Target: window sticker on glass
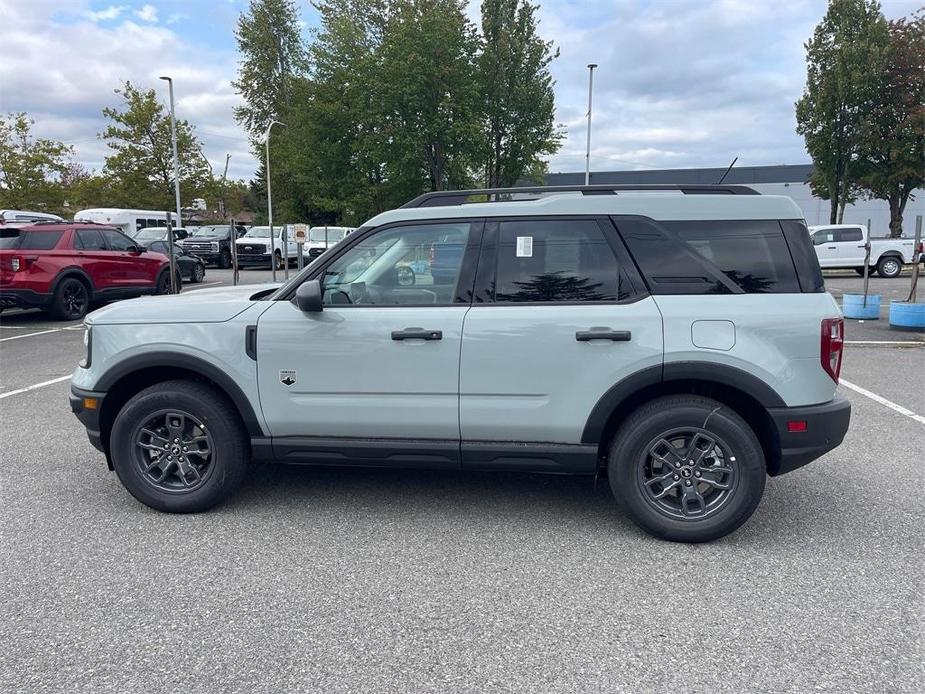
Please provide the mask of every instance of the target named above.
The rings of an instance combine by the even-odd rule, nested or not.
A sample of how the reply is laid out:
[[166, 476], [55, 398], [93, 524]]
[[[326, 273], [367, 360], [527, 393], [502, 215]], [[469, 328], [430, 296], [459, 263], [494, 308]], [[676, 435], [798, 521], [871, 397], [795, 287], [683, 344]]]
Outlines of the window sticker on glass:
[[516, 236], [516, 257], [533, 257], [533, 236]]

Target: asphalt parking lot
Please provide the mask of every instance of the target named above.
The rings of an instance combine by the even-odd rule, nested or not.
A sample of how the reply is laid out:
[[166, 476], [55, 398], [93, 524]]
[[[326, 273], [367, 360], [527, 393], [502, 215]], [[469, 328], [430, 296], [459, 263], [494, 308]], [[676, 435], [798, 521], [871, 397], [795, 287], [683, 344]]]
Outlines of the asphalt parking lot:
[[[38, 312], [4, 312], [0, 322], [0, 692], [117, 692], [616, 691], [919, 692], [925, 690], [923, 568], [925, 501], [925, 343], [922, 335], [890, 331], [885, 321], [848, 322], [842, 393], [853, 402], [852, 425], [844, 445], [805, 468], [769, 481], [762, 504], [743, 529], [713, 544], [689, 546], [660, 542], [640, 532], [614, 507], [607, 486], [579, 477], [262, 467], [233, 501], [205, 515], [169, 516], [146, 509], [125, 492], [68, 409], [66, 379], [83, 352], [81, 326], [51, 322]], [[871, 280], [872, 290], [898, 299], [908, 291], [908, 278]], [[833, 295], [858, 290], [861, 279], [843, 273], [826, 277]], [[229, 282], [230, 271], [208, 270], [205, 287]], [[270, 272], [243, 271], [246, 280], [267, 281]]]

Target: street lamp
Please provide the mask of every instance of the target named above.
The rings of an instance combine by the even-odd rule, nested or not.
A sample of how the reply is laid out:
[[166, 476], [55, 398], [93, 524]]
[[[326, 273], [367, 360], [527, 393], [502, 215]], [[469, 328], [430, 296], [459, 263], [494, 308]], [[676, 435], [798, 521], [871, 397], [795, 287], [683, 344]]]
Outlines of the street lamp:
[[[178, 223], [182, 226], [182, 220], [180, 190], [179, 163], [178, 158], [173, 82], [171, 77], [161, 75], [160, 79], [168, 82], [169, 88], [171, 134], [174, 174], [175, 201]], [[170, 255], [171, 292], [175, 294], [180, 290], [177, 286], [172, 228], [168, 228], [168, 247]]]
[[591, 63], [587, 65], [589, 72], [588, 95], [587, 128], [586, 159], [585, 185], [589, 185], [590, 181], [590, 158], [591, 136], [592, 95], [593, 79], [593, 71], [599, 65]]
[[[263, 138], [265, 146], [265, 161], [266, 177], [268, 200], [268, 219], [270, 235], [271, 253], [272, 281], [276, 281], [275, 239], [274, 235], [273, 224], [271, 182], [269, 151], [269, 143], [271, 130], [274, 124], [279, 124], [285, 128], [286, 124], [273, 119], [267, 127]], [[286, 266], [286, 277], [288, 280], [288, 260]]]

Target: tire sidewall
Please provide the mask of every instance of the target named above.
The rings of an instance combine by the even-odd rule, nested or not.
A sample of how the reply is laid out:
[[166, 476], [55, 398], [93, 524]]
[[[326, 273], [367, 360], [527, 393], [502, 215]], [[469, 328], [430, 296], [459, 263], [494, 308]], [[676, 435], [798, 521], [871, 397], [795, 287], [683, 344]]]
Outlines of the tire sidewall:
[[[722, 406], [716, 411], [706, 403], [693, 401], [689, 404], [646, 412], [645, 417], [632, 417], [617, 435], [609, 457], [608, 475], [614, 496], [635, 522], [646, 531], [664, 539], [683, 542], [703, 542], [721, 537], [735, 530], [750, 517], [760, 501], [765, 486], [766, 466], [762, 448], [750, 428], [732, 411]], [[647, 499], [637, 480], [637, 471], [649, 443], [660, 434], [679, 427], [702, 428], [723, 440], [731, 449], [728, 453], [735, 457], [737, 483], [732, 495], [719, 510], [701, 520], [688, 521], [672, 518], [659, 512]]]
[[205, 275], [205, 271], [203, 265], [198, 262], [194, 267], [192, 279], [193, 283], [199, 283], [203, 280]]
[[[222, 501], [240, 483], [246, 464], [239, 426], [231, 421], [212, 393], [188, 392], [183, 390], [149, 389], [134, 397], [117, 415], [110, 437], [111, 455], [114, 469], [123, 485], [136, 499], [157, 510], [178, 513], [203, 511]], [[133, 435], [138, 427], [156, 411], [171, 408], [179, 409], [195, 416], [206, 426], [211, 435], [214, 448], [211, 464], [213, 468], [205, 484], [192, 492], [180, 494], [161, 491], [145, 480], [135, 460]]]

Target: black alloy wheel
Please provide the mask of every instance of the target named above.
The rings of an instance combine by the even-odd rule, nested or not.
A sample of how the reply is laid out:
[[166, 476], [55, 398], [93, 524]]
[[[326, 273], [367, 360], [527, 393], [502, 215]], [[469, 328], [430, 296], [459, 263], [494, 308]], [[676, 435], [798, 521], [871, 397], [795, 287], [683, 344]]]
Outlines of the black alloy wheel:
[[198, 262], [194, 265], [191, 282], [196, 283], [200, 283], [204, 280], [205, 270], [203, 264]]
[[194, 491], [206, 483], [212, 472], [212, 459], [214, 448], [212, 435], [201, 421], [191, 414], [177, 408], [157, 411], [136, 429], [134, 436], [135, 450], [134, 460], [141, 478], [162, 492], [183, 493]]
[[164, 269], [158, 276], [155, 292], [158, 295], [171, 294], [171, 287], [169, 271]]
[[56, 318], [63, 320], [77, 320], [83, 317], [89, 308], [90, 298], [87, 286], [80, 280], [73, 277], [69, 277], [61, 281], [55, 292], [52, 312]]
[[736, 491], [738, 462], [726, 443], [717, 436], [699, 428], [682, 427], [664, 432], [650, 441], [638, 465], [637, 481], [647, 500], [657, 511], [671, 518], [686, 520], [698, 520], [718, 512]]

